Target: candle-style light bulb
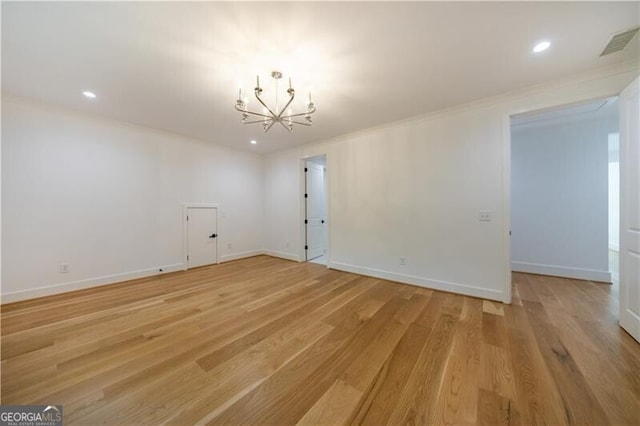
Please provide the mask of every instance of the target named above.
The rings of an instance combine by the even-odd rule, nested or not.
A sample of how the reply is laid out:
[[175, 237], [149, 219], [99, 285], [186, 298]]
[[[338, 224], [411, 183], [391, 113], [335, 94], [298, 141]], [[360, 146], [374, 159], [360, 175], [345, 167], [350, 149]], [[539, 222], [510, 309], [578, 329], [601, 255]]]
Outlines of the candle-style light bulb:
[[243, 100], [242, 99], [242, 88], [239, 88], [238, 102], [239, 101]]
[[259, 88], [260, 86], [259, 80], [259, 76], [257, 74], [256, 78], [257, 84], [256, 82], [256, 87]]
[[292, 89], [292, 84], [291, 77], [289, 77], [289, 89]]

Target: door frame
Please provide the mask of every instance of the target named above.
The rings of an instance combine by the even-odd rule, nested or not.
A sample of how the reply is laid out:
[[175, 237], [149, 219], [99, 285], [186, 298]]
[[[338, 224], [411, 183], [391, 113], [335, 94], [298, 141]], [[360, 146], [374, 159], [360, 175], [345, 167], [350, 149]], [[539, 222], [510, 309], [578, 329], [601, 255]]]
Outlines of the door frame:
[[503, 116], [503, 169], [502, 198], [503, 202], [501, 211], [503, 220], [502, 233], [502, 262], [505, 286], [503, 290], [503, 303], [511, 304], [512, 300], [511, 240], [510, 237], [511, 223], [511, 120], [513, 116], [526, 113], [535, 112], [542, 112], [601, 99], [619, 96], [621, 92], [607, 92], [597, 96], [579, 97], [562, 102], [533, 106], [526, 108], [510, 108]]
[[219, 264], [219, 230], [218, 220], [219, 204], [215, 203], [183, 203], [182, 206], [183, 239], [183, 270], [188, 270], [188, 262], [187, 258], [188, 254], [188, 224], [187, 217], [189, 208], [211, 208], [216, 209], [216, 232], [218, 236], [215, 240], [216, 248], [216, 258], [214, 264]]
[[329, 269], [331, 261], [331, 228], [330, 187], [330, 157], [328, 153], [324, 152], [311, 155], [306, 155], [300, 158], [299, 163], [299, 180], [300, 184], [299, 191], [300, 196], [299, 211], [300, 225], [299, 232], [300, 240], [298, 255], [299, 262], [306, 262], [306, 252], [305, 248], [306, 240], [306, 226], [304, 222], [306, 218], [306, 200], [304, 196], [306, 185], [306, 177], [304, 169], [306, 165], [306, 161], [314, 157], [325, 156], [326, 163], [325, 168], [325, 187], [326, 209], [326, 231], [327, 239], [326, 256], [327, 260], [326, 265]]

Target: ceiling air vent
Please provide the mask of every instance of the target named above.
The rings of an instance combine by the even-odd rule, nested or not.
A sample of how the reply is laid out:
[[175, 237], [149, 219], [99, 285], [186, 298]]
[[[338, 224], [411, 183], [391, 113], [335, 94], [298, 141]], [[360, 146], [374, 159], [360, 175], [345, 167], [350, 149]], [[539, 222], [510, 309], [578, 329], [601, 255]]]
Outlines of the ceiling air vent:
[[624, 31], [614, 35], [602, 52], [600, 56], [604, 56], [613, 53], [623, 50], [635, 35], [640, 29], [640, 26], [632, 29]]

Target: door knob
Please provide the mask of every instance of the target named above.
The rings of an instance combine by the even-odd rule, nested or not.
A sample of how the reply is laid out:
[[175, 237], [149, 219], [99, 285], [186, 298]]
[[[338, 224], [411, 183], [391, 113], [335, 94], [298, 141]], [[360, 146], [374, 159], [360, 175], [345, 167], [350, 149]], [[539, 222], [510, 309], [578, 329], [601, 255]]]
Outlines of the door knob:
[[214, 233], [210, 235], [209, 238], [216, 238], [217, 236], [218, 235]]
[[321, 223], [324, 224], [325, 222], [324, 218], [323, 220], [322, 218]]

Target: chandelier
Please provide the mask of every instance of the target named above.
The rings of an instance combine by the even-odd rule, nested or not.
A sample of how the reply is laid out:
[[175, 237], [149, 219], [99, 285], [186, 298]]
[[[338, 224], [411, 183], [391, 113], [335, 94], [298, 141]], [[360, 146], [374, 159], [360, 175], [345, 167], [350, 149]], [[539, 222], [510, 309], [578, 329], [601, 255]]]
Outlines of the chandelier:
[[263, 107], [262, 113], [248, 110], [248, 101], [242, 98], [242, 90], [240, 87], [237, 101], [234, 108], [242, 114], [241, 122], [244, 124], [252, 124], [261, 123], [265, 132], [269, 131], [275, 123], [279, 123], [292, 134], [294, 124], [308, 126], [312, 126], [312, 120], [311, 116], [316, 110], [315, 106], [311, 99], [311, 93], [309, 93], [309, 98], [305, 112], [295, 113], [289, 108], [295, 97], [295, 91], [292, 86], [291, 79], [289, 77], [289, 87], [286, 92], [289, 98], [284, 107], [280, 110], [278, 95], [278, 82], [282, 77], [282, 73], [278, 71], [272, 71], [271, 76], [275, 81], [275, 108], [271, 108], [265, 103], [261, 97], [263, 90], [260, 86], [259, 76], [256, 77], [256, 86], [254, 90], [255, 97]]

